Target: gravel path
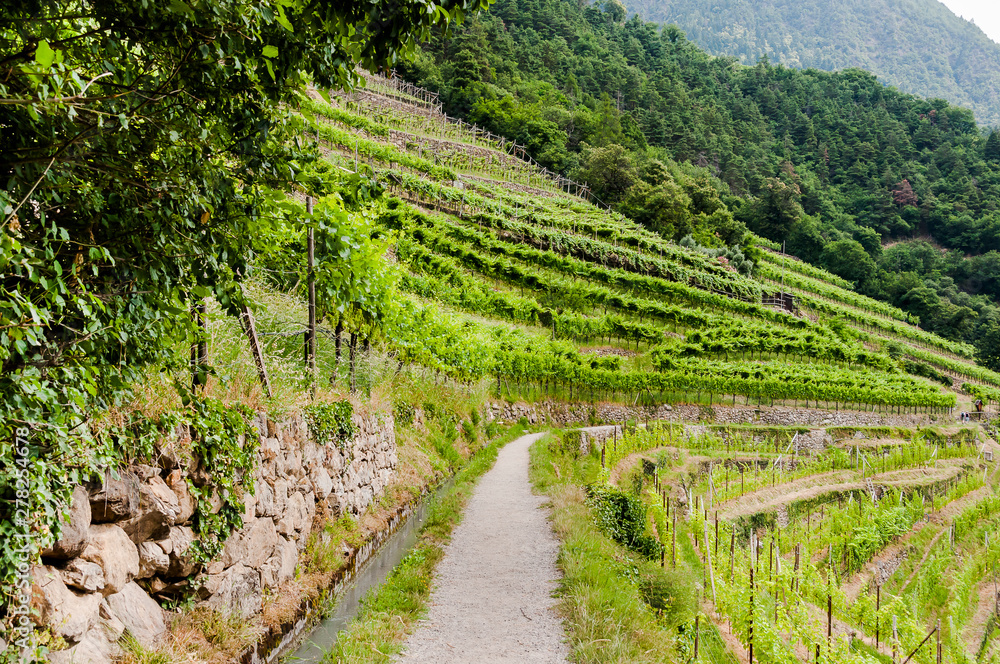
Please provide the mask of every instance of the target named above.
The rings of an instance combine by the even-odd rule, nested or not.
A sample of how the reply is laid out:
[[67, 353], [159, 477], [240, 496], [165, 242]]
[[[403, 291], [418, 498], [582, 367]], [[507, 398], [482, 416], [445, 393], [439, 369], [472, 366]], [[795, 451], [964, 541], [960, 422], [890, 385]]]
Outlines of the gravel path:
[[555, 563], [559, 547], [542, 507], [544, 499], [531, 493], [528, 477], [529, 446], [543, 434], [532, 434], [519, 438], [502, 448], [494, 467], [482, 477], [438, 566], [428, 614], [405, 644], [406, 651], [399, 661], [405, 664], [479, 664], [517, 662], [545, 664], [567, 662], [568, 648], [552, 595], [559, 573]]

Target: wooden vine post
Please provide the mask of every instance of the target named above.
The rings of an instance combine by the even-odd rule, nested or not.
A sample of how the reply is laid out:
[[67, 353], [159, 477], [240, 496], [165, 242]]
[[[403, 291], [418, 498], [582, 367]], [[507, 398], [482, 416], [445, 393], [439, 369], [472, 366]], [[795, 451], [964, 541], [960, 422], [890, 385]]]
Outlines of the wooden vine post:
[[673, 516], [673, 520], [671, 529], [672, 541], [672, 569], [676, 570], [676, 510]]
[[892, 622], [893, 640], [892, 656], [892, 660], [894, 664], [897, 660], [897, 654], [899, 642], [897, 624], [897, 618], [894, 614]]
[[699, 647], [699, 632], [700, 614], [697, 614], [695, 620], [695, 629], [694, 650], [694, 654], [693, 658], [695, 661], [698, 659]]
[[[308, 290], [308, 328], [306, 334], [306, 363], [309, 374], [310, 391], [312, 396], [315, 396], [316, 384], [316, 304], [315, 275], [315, 245], [314, 230], [311, 224], [307, 231], [307, 268]], [[313, 212], [313, 199], [310, 195], [306, 200], [307, 212], [311, 216]]]
[[336, 383], [339, 379], [340, 366], [342, 355], [343, 318], [338, 318], [337, 324], [335, 330], [335, 353], [334, 370], [331, 375], [330, 382], [332, 384]]
[[793, 589], [797, 589], [798, 580], [799, 576], [800, 558], [801, 550], [801, 543], [796, 543], [795, 555], [794, 572], [792, 581], [793, 585]]
[[356, 332], [350, 332], [349, 353], [349, 372], [350, 390], [352, 393], [356, 392], [356, 356], [358, 336]]
[[827, 634], [827, 639], [828, 653], [832, 652], [832, 593], [828, 587], [827, 610], [827, 621], [828, 625]]
[[711, 583], [713, 604], [717, 603], [716, 594], [716, 589], [714, 575], [714, 569], [709, 542], [709, 530], [707, 520], [703, 524], [704, 528], [705, 554], [708, 567], [708, 572]]
[[258, 373], [259, 379], [268, 397], [272, 397], [272, 392], [268, 374], [267, 372], [262, 349], [257, 332], [254, 318], [251, 311], [245, 303], [241, 305], [241, 314], [239, 318], [245, 333], [246, 333]]
[[749, 660], [750, 664], [753, 664], [754, 657], [753, 654], [753, 636], [754, 614], [754, 569], [751, 561], [749, 576], [750, 580], [749, 617], [748, 644]]
[[879, 615], [880, 605], [880, 585], [876, 585], [876, 603], [875, 626], [875, 648], [878, 652], [880, 633]]
[[735, 545], [735, 541], [736, 527], [733, 523], [731, 535], [730, 554], [730, 583], [734, 580]]
[[714, 554], [717, 559], [718, 556], [719, 529], [718, 511], [716, 509], [714, 513], [715, 537]]

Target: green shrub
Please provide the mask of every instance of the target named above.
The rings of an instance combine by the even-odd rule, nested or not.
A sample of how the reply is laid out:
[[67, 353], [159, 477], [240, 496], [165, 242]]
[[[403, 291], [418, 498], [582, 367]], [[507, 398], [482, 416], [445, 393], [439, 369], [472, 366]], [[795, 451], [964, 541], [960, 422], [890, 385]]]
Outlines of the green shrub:
[[449, 467], [454, 470], [460, 467], [463, 463], [463, 459], [453, 445], [454, 437], [449, 438], [444, 435], [433, 435], [432, 440], [433, 446], [437, 454], [448, 463]]
[[415, 417], [415, 407], [410, 403], [403, 401], [398, 401], [394, 406], [394, 417], [397, 425], [408, 426], [412, 425]]
[[581, 447], [583, 433], [579, 430], [565, 430], [560, 433], [557, 438], [552, 439], [558, 445], [557, 449], [562, 454], [578, 454]]
[[356, 430], [352, 420], [353, 416], [353, 405], [347, 400], [332, 403], [328, 402], [311, 404], [304, 409], [304, 414], [310, 433], [315, 441], [320, 444], [331, 442], [337, 443], [339, 446], [355, 437]]
[[605, 485], [589, 485], [587, 489], [587, 503], [591, 508], [597, 525], [606, 535], [615, 541], [634, 550], [650, 559], [659, 557], [661, 549], [659, 542], [645, 534], [646, 522], [646, 508], [635, 495]]
[[462, 431], [464, 436], [466, 440], [470, 442], [474, 442], [477, 438], [475, 424], [470, 420], [462, 420]]

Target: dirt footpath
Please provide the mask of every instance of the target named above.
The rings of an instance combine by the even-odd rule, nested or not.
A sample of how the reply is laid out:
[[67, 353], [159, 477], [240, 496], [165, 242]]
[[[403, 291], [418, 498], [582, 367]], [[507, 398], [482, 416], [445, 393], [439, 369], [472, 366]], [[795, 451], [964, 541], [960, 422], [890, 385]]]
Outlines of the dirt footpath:
[[[835, 492], [867, 490], [867, 483], [861, 480], [861, 474], [854, 471], [842, 470], [813, 475], [754, 491], [728, 501], [720, 505], [719, 518], [729, 520], [756, 513], [774, 511], [781, 506]], [[891, 487], [913, 487], [930, 485], [947, 480], [961, 473], [961, 460], [950, 459], [938, 462], [941, 467], [929, 468], [915, 468], [891, 471], [870, 476], [873, 484]]]
[[529, 446], [543, 434], [522, 436], [501, 449], [495, 467], [482, 477], [438, 566], [428, 614], [407, 641], [400, 662], [412, 664], [566, 663], [569, 651], [553, 597], [559, 575], [556, 563], [559, 546], [542, 507], [545, 498], [532, 494], [528, 478]]

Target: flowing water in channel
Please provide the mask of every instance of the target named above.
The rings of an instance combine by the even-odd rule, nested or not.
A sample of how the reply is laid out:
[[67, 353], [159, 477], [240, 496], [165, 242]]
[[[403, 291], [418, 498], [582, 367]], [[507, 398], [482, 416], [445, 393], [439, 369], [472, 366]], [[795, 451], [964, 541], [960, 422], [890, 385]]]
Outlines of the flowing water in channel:
[[419, 532], [426, 520], [429, 511], [438, 498], [450, 488], [454, 481], [449, 480], [424, 498], [411, 515], [384, 543], [356, 574], [353, 581], [337, 598], [333, 612], [305, 637], [298, 649], [284, 661], [293, 662], [319, 662], [336, 642], [338, 634], [359, 612], [361, 601], [368, 592], [379, 587], [390, 573], [416, 543]]

